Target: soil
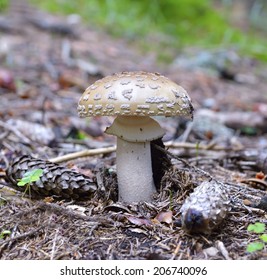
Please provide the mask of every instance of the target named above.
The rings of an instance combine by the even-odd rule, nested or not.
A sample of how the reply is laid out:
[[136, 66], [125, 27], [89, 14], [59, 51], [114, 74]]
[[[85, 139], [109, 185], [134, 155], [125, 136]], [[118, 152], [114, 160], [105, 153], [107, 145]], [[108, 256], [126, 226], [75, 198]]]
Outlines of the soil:
[[[178, 67], [175, 63], [169, 64], [159, 63], [155, 52], [145, 53], [123, 38], [113, 38], [101, 30], [79, 23], [70, 23], [70, 18], [52, 15], [36, 9], [21, 1], [12, 1], [11, 7], [0, 19], [0, 226], [0, 259], [7, 259], [194, 259], [267, 259], [266, 244], [264, 249], [251, 253], [246, 252], [248, 243], [259, 240], [259, 235], [248, 231], [247, 226], [256, 222], [266, 223], [267, 157], [267, 67], [258, 61], [242, 58], [228, 69], [217, 69], [212, 75], [200, 68], [188, 69]], [[152, 145], [154, 178], [157, 191], [152, 202], [127, 203], [117, 202], [116, 153], [106, 149], [115, 145], [115, 138], [104, 134], [104, 129], [113, 122], [111, 117], [97, 117], [81, 120], [77, 115], [77, 103], [84, 89], [100, 78], [115, 72], [140, 70], [161, 73], [184, 87], [190, 95], [195, 109], [195, 119], [193, 123], [178, 118], [158, 119], [166, 131], [164, 138], [165, 149], [160, 140]], [[12, 162], [23, 154], [32, 157], [32, 167], [37, 157], [45, 162], [52, 159], [62, 166], [61, 170], [71, 169], [87, 177], [98, 189], [88, 198], [70, 197], [58, 195], [34, 196], [34, 183], [32, 187], [33, 196], [18, 187], [7, 175], [8, 168], [15, 178], [17, 170], [12, 169]], [[220, 224], [209, 233], [189, 233], [182, 225], [180, 209], [185, 200], [203, 181], [217, 181], [228, 190], [231, 208]], [[103, 149], [98, 154], [65, 160], [58, 157], [86, 149]]]

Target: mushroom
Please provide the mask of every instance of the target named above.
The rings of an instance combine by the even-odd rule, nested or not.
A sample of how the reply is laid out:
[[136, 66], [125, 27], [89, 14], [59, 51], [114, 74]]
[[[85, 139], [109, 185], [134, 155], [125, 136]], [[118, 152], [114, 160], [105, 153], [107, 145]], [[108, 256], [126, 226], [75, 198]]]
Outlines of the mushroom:
[[80, 117], [100, 116], [116, 116], [112, 125], [106, 129], [105, 133], [117, 136], [117, 152], [116, 159], [119, 196], [120, 201], [130, 202], [151, 201], [152, 196], [156, 189], [153, 180], [150, 143], [153, 140], [160, 138], [164, 135], [164, 131], [156, 120], [150, 116], [184, 116], [192, 118], [193, 114], [193, 109], [190, 98], [185, 90], [180, 86], [160, 74], [137, 71], [138, 72], [123, 72], [108, 76], [95, 82], [87, 88], [79, 100], [78, 109], [78, 113]]

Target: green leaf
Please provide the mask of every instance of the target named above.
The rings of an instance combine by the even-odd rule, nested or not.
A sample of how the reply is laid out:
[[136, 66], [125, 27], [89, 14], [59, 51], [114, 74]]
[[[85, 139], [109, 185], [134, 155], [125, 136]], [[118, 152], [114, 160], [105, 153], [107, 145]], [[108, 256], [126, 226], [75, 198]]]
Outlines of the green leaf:
[[246, 251], [250, 253], [261, 250], [264, 248], [264, 244], [261, 242], [253, 242], [249, 244], [248, 243], [247, 249]]
[[265, 230], [265, 224], [258, 222], [254, 223], [256, 224], [250, 224], [247, 229], [249, 231], [251, 231], [255, 233], [263, 233]]
[[24, 178], [18, 180], [20, 181], [16, 184], [19, 186], [23, 186], [31, 182], [31, 178], [29, 177], [22, 177]]
[[43, 173], [43, 170], [41, 169], [35, 169], [30, 171], [29, 171], [24, 174], [23, 178], [26, 177], [28, 177], [32, 179], [34, 178], [38, 178], [38, 180]]
[[3, 230], [0, 234], [0, 239], [2, 239], [6, 236], [11, 234], [11, 231], [7, 230]]
[[247, 135], [248, 135], [252, 136], [257, 134], [257, 129], [253, 127], [241, 127], [241, 132]]
[[87, 138], [86, 134], [80, 131], [78, 131], [77, 135], [77, 139], [82, 140], [86, 139]]
[[29, 184], [31, 183], [39, 180], [43, 173], [43, 170], [41, 169], [36, 169], [29, 171], [24, 174], [23, 178], [19, 179], [18, 183], [16, 184], [19, 186], [26, 186], [24, 185]]
[[267, 243], [267, 234], [262, 234], [260, 237], [260, 238], [263, 242]]

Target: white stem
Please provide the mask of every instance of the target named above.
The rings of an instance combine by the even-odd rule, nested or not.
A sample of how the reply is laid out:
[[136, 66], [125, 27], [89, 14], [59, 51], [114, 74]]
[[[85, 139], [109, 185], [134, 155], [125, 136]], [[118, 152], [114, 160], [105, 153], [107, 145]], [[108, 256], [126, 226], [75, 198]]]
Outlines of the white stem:
[[150, 142], [144, 142], [140, 143], [132, 142], [125, 141], [117, 137], [117, 173], [119, 189], [119, 200], [127, 202], [152, 201], [152, 194], [156, 191], [155, 186], [153, 181], [152, 168], [151, 157]]

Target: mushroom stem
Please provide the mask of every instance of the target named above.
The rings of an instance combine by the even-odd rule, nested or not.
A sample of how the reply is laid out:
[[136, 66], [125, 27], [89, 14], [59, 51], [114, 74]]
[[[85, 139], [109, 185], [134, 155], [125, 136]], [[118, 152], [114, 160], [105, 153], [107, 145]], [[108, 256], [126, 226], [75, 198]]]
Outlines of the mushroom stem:
[[155, 186], [153, 180], [151, 158], [150, 142], [129, 142], [117, 137], [117, 172], [119, 191], [119, 200], [127, 202], [152, 201], [152, 194], [156, 191]]

